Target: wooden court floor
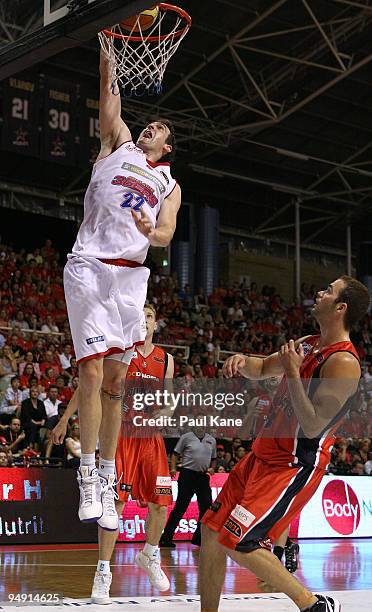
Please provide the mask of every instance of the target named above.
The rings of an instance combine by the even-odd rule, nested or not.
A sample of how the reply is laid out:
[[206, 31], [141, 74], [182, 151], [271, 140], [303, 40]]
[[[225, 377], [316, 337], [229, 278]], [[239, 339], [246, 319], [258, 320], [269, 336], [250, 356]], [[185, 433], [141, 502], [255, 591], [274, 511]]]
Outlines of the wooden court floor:
[[[8, 593], [29, 592], [58, 592], [69, 598], [86, 598], [90, 596], [91, 586], [97, 560], [97, 545], [45, 545], [43, 546], [14, 546], [0, 547], [0, 602], [6, 601]], [[334, 591], [371, 590], [372, 603], [372, 539], [339, 540], [304, 540], [300, 542], [300, 567], [296, 575], [313, 591]], [[134, 558], [142, 544], [119, 544], [116, 548], [112, 564], [113, 580], [111, 592], [113, 597], [145, 597], [159, 594], [149, 584], [146, 575], [134, 565]], [[197, 595], [197, 572], [199, 549], [188, 543], [179, 543], [176, 549], [162, 549], [162, 566], [170, 578], [171, 589], [166, 595], [177, 594]], [[224, 594], [258, 593], [260, 589], [255, 576], [229, 561], [224, 590]]]

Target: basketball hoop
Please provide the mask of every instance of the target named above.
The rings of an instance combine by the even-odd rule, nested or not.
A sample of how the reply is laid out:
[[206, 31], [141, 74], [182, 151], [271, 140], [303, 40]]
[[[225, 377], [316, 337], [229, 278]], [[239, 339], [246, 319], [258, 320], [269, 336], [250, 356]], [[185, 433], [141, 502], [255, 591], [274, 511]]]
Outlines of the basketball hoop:
[[131, 31], [127, 32], [120, 24], [115, 25], [110, 29], [101, 30], [98, 35], [102, 50], [112, 64], [113, 80], [113, 89], [116, 83], [120, 83], [124, 96], [139, 96], [145, 94], [159, 94], [162, 90], [162, 83], [166, 67], [170, 59], [177, 49], [191, 26], [192, 20], [186, 11], [176, 6], [165, 3], [158, 4], [159, 16], [150, 29], [142, 30], [139, 15], [135, 21]]

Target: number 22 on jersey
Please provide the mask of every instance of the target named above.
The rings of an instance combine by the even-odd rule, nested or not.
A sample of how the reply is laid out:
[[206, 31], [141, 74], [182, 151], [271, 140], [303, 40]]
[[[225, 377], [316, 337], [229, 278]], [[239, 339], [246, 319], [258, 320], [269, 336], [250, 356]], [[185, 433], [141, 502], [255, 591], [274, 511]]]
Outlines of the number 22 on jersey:
[[145, 200], [144, 196], [138, 195], [133, 194], [135, 193], [129, 192], [125, 194], [123, 202], [120, 204], [121, 208], [133, 208], [134, 211], [139, 211], [142, 206], [143, 205]]

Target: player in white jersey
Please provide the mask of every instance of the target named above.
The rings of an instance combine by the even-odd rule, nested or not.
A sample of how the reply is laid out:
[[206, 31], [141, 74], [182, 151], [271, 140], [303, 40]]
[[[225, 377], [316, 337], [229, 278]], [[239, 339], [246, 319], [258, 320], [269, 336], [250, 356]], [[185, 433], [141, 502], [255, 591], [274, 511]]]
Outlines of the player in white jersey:
[[[79, 365], [79, 411], [81, 438], [81, 461], [78, 477], [80, 492], [79, 518], [83, 521], [97, 521], [103, 529], [117, 530], [118, 518], [114, 505], [115, 491], [114, 459], [121, 419], [120, 409], [123, 382], [135, 346], [144, 342], [146, 329], [143, 313], [149, 270], [142, 265], [150, 245], [164, 247], [171, 241], [176, 227], [176, 217], [181, 201], [181, 189], [171, 175], [168, 160], [174, 152], [175, 142], [173, 126], [166, 118], [153, 121], [141, 132], [136, 144], [132, 141], [131, 133], [121, 117], [121, 104], [119, 92], [114, 90], [110, 63], [101, 52], [100, 71], [100, 107], [99, 112], [101, 147], [84, 200], [84, 218], [64, 272], [64, 285], [70, 325], [76, 355]], [[100, 447], [100, 459], [98, 471], [95, 466], [95, 449], [98, 436]]]

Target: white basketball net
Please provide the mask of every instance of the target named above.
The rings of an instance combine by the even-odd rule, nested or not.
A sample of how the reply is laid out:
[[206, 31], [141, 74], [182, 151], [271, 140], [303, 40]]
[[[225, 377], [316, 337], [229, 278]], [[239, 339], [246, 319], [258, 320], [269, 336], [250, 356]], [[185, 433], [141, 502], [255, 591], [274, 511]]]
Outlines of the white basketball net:
[[[110, 31], [104, 30], [98, 34], [101, 47], [106, 56], [112, 64], [113, 70], [113, 84], [120, 83], [124, 96], [140, 96], [146, 93], [151, 94], [159, 94], [162, 90], [162, 82], [168, 62], [177, 49], [190, 27], [178, 13], [173, 11], [159, 10], [158, 18], [151, 28], [143, 32], [138, 18], [131, 31], [124, 30], [119, 24], [112, 27]], [[169, 17], [173, 17], [168, 35], [164, 31], [164, 21], [167, 14], [168, 16], [166, 22], [169, 29]], [[140, 40], [131, 40], [132, 36]], [[183, 28], [183, 33], [176, 35]]]

